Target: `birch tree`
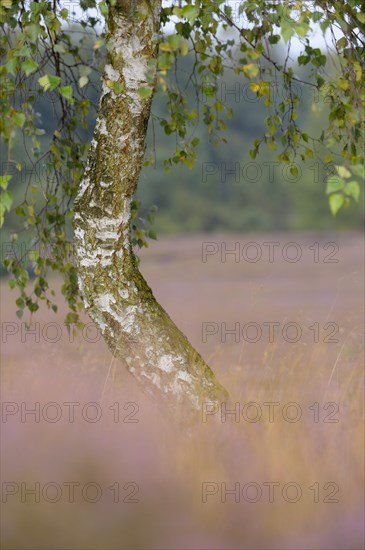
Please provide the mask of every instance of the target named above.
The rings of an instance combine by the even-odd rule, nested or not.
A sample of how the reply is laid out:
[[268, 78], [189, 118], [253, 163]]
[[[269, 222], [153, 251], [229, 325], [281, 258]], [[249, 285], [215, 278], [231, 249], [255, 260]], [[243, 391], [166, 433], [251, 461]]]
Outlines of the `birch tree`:
[[224, 398], [224, 391], [210, 369], [155, 299], [150, 288], [138, 269], [131, 242], [131, 205], [144, 159], [147, 128], [151, 108], [152, 94], [140, 95], [139, 90], [151, 86], [147, 79], [151, 61], [157, 58], [161, 1], [150, 2], [144, 1], [134, 2], [117, 2], [108, 12], [108, 61], [105, 67], [103, 87], [96, 126], [89, 154], [88, 163], [76, 200], [75, 211], [75, 239], [78, 261], [78, 272], [81, 293], [88, 313], [100, 330], [112, 352], [142, 384], [148, 393], [171, 396], [179, 401], [187, 400], [192, 407], [199, 408], [202, 400], [219, 400]]

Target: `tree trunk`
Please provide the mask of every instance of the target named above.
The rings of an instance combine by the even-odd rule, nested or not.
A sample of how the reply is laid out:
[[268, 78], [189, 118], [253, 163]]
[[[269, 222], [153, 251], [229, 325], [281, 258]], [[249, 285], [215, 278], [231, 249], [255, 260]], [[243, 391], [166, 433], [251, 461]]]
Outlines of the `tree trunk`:
[[97, 120], [86, 169], [75, 203], [75, 243], [80, 289], [87, 312], [100, 330], [113, 355], [124, 364], [143, 386], [145, 391], [160, 398], [167, 396], [174, 405], [185, 402], [197, 410], [202, 401], [222, 401], [228, 396], [210, 369], [155, 299], [151, 290], [138, 269], [130, 238], [131, 202], [137, 185], [145, 151], [145, 142], [152, 98], [141, 98], [138, 93], [139, 86], [148, 86], [146, 75], [150, 61], [157, 56], [161, 0], [118, 0], [115, 7], [109, 7], [108, 30], [108, 61], [105, 70]]

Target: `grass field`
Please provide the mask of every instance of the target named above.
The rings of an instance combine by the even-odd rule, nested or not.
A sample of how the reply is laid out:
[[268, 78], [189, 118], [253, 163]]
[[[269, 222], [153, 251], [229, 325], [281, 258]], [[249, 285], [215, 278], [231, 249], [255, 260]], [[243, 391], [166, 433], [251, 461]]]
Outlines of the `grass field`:
[[[15, 315], [14, 294], [9, 291], [5, 280], [1, 283], [2, 349], [2, 546], [3, 550], [53, 549], [114, 549], [272, 549], [355, 550], [364, 548], [364, 388], [363, 384], [364, 292], [364, 256], [362, 235], [344, 234], [203, 235], [160, 240], [142, 253], [141, 269], [163, 306], [213, 368], [230, 393], [232, 413], [206, 406], [190, 429], [162, 406], [145, 397], [130, 375], [112, 361], [112, 357], [92, 326], [73, 338], [63, 325], [64, 309], [56, 315], [42, 310], [34, 320], [33, 333]], [[118, 371], [118, 385], [113, 394], [104, 394], [112, 364]], [[235, 249], [241, 255], [224, 255], [224, 251]]]

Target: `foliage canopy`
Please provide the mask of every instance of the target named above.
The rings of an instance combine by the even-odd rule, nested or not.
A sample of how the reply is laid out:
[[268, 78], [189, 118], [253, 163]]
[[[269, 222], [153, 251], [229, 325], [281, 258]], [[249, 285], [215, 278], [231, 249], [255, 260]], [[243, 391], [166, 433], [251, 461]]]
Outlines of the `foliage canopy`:
[[[324, 163], [335, 167], [335, 171], [327, 180], [327, 191], [330, 209], [334, 215], [352, 200], [358, 201], [364, 173], [364, 77], [365, 16], [361, 2], [340, 0], [333, 2], [304, 0], [224, 2], [220, 0], [188, 1], [175, 6], [166, 1], [162, 7], [159, 55], [150, 64], [149, 84], [138, 91], [142, 97], [148, 97], [158, 90], [165, 96], [168, 114], [158, 119], [166, 135], [175, 137], [175, 151], [163, 160], [167, 171], [175, 164], [184, 164], [191, 168], [196, 163], [199, 140], [195, 131], [200, 120], [204, 123], [213, 142], [225, 142], [226, 121], [234, 116], [233, 109], [222, 101], [219, 90], [226, 72], [230, 71], [249, 85], [250, 91], [263, 99], [267, 110], [264, 132], [256, 137], [249, 152], [253, 160], [263, 146], [276, 153], [278, 161], [288, 166], [294, 177], [297, 169], [294, 159], [320, 158]], [[76, 323], [82, 305], [78, 294], [76, 269], [70, 257], [69, 240], [72, 230], [72, 204], [84, 169], [88, 145], [85, 129], [93, 122], [96, 106], [90, 99], [91, 71], [102, 71], [108, 49], [108, 34], [104, 32], [109, 6], [105, 1], [83, 0], [74, 12], [74, 5], [64, 2], [0, 0], [1, 48], [1, 114], [0, 131], [4, 144], [2, 152], [8, 163], [13, 159], [14, 145], [23, 142], [24, 156], [36, 170], [43, 170], [45, 184], [28, 186], [26, 194], [18, 201], [11, 184], [12, 174], [5, 171], [0, 177], [0, 226], [13, 208], [38, 245], [52, 248], [52, 257], [37, 253], [33, 259], [36, 276], [32, 289], [27, 283], [29, 276], [23, 258], [14, 256], [5, 260], [12, 288], [19, 287], [18, 317], [22, 317], [25, 308], [35, 313], [41, 299], [57, 312], [49, 280], [50, 271], [61, 272], [64, 279], [62, 291], [69, 305], [68, 323]], [[298, 84], [325, 101], [327, 112], [326, 125], [313, 136], [305, 132], [298, 120]], [[133, 245], [147, 246], [147, 238], [156, 238], [148, 223], [153, 222], [154, 211], [149, 212], [147, 224], [138, 217], [139, 201], [134, 201]], [[196, 100], [192, 105], [176, 75], [177, 59], [189, 55], [195, 60], [188, 81], [194, 85]], [[52, 123], [41, 118], [36, 106], [45, 101], [51, 101], [54, 114]], [[280, 97], [275, 97], [272, 91], [279, 84], [286, 92]], [[51, 125], [51, 139], [44, 140], [45, 127]], [[121, 84], [106, 80], [105, 85], [114, 88]], [[25, 163], [17, 162], [16, 169], [22, 172]], [[140, 0], [149, 5], [152, 0]]]

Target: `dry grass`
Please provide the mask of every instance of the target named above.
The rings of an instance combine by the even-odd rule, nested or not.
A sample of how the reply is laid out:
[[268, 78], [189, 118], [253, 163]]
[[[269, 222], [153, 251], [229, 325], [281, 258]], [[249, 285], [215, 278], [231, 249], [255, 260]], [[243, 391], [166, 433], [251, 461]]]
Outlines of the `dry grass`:
[[[207, 359], [231, 393], [231, 407], [240, 407], [239, 420], [230, 414], [223, 423], [219, 412], [197, 420], [188, 431], [162, 407], [148, 400], [125, 371], [118, 372], [120, 385], [114, 395], [101, 398], [111, 359], [102, 342], [90, 343], [79, 337], [72, 344], [64, 328], [59, 342], [49, 344], [41, 334], [39, 344], [29, 334], [22, 343], [21, 332], [4, 340], [4, 322], [17, 322], [9, 293], [2, 284], [2, 401], [31, 406], [57, 402], [63, 414], [59, 422], [46, 422], [46, 410], [38, 423], [30, 417], [22, 423], [20, 413], [2, 419], [3, 450], [2, 477], [4, 498], [5, 482], [17, 482], [18, 493], [8, 496], [2, 512], [2, 549], [63, 549], [360, 549], [364, 546], [363, 517], [364, 460], [363, 401], [363, 263], [362, 240], [358, 235], [339, 236], [255, 235], [228, 239], [231, 247], [233, 242], [299, 242], [306, 257], [302, 262], [220, 262], [217, 255], [201, 263], [201, 241], [224, 241], [223, 236], [163, 240], [143, 255], [142, 269], [162, 304]], [[299, 323], [304, 334], [298, 343], [289, 343], [279, 335], [272, 344], [263, 336], [257, 343], [235, 342], [231, 335], [224, 344], [217, 333], [202, 343], [202, 322], [226, 324], [255, 322], [261, 325], [270, 321]], [[339, 243], [338, 264], [315, 263], [308, 248], [314, 241]], [[56, 482], [63, 490], [57, 503], [46, 502], [55, 494], [53, 489], [37, 503], [20, 488], [23, 481], [30, 489], [37, 480], [43, 489], [48, 482]], [[79, 412], [88, 401], [100, 403], [102, 414], [100, 421], [91, 424]], [[86, 502], [80, 490], [95, 481], [103, 493], [97, 503]], [[327, 321], [339, 325], [338, 343], [323, 343], [323, 326]], [[295, 502], [287, 502], [283, 496], [283, 486], [291, 482], [299, 485], [303, 495]], [[138, 484], [138, 503], [122, 502], [135, 486], [123, 487], [128, 481]], [[231, 493], [222, 503], [222, 482], [231, 490], [239, 482], [239, 503]], [[63, 320], [44, 311], [38, 319], [41, 332], [47, 322]], [[249, 422], [256, 410], [243, 407], [251, 401], [261, 408], [262, 418], [256, 422]], [[126, 403], [137, 403], [136, 423], [122, 422], [136, 405], [123, 409]], [[202, 484], [206, 482], [219, 492], [203, 500]], [[298, 422], [289, 422], [296, 410], [284, 406], [295, 402], [303, 415]], [[78, 402], [74, 422], [70, 422], [66, 402]], [[314, 343], [312, 326], [316, 321], [321, 327], [320, 342]], [[78, 482], [72, 504], [65, 482]], [[120, 483], [120, 502], [115, 504], [112, 484]], [[269, 499], [268, 482], [277, 482], [272, 503]], [[276, 403], [274, 420], [270, 423], [268, 402]], [[113, 402], [119, 402], [120, 421], [115, 422]], [[336, 502], [324, 502], [337, 486]], [[254, 503], [255, 487], [262, 489], [262, 497]], [[313, 488], [316, 482], [319, 490], [317, 503]], [[285, 495], [294, 499], [293, 485]], [[56, 410], [49, 408], [49, 418]], [[315, 419], [317, 402], [319, 417]]]

